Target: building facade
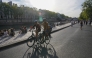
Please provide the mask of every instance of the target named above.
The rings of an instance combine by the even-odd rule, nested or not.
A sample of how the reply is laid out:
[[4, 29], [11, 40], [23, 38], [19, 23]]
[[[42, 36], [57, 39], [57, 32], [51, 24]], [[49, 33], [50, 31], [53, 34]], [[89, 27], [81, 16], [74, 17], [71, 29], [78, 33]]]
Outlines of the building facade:
[[12, 1], [9, 1], [8, 3], [11, 7], [12, 5]]
[[17, 4], [13, 3], [13, 6], [17, 6]]

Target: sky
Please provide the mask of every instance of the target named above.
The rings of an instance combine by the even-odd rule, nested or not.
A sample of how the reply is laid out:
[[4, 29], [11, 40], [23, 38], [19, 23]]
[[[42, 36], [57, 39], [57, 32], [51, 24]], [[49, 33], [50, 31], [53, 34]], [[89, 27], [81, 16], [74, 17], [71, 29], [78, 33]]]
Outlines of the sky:
[[70, 17], [79, 17], [80, 14], [82, 10], [82, 6], [81, 8], [82, 3], [86, 0], [2, 0], [3, 2], [7, 2], [12, 1], [12, 2], [17, 4], [20, 5], [24, 5], [30, 7], [35, 7], [39, 9], [44, 9], [56, 12], [63, 14]]

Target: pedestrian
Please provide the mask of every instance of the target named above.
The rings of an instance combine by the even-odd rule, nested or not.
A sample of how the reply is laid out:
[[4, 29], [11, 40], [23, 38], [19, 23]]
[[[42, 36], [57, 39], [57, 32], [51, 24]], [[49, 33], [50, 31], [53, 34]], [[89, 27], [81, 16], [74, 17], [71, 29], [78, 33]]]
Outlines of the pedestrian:
[[20, 29], [19, 34], [23, 34], [24, 32], [24, 26], [21, 26]]
[[8, 29], [9, 34], [8, 32], [9, 36], [11, 33], [11, 29]]
[[89, 25], [91, 25], [91, 20], [89, 20]]
[[78, 25], [80, 21], [81, 20], [78, 20]]
[[25, 25], [24, 28], [24, 33], [27, 33], [27, 29]]
[[9, 32], [8, 29], [6, 29], [6, 32], [9, 36]]
[[85, 26], [86, 22], [84, 19], [84, 22], [83, 20]]
[[86, 19], [86, 24], [87, 26], [88, 22]]
[[9, 36], [8, 33], [8, 32], [5, 28], [3, 37]]
[[2, 33], [0, 29], [0, 36], [2, 36]]
[[15, 34], [14, 30], [15, 29], [11, 28], [11, 32], [10, 36], [14, 36]]
[[73, 27], [73, 19], [71, 22], [71, 27]]
[[2, 37], [4, 34], [4, 30], [5, 29], [1, 30]]
[[83, 25], [83, 21], [81, 19], [80, 24], [80, 29], [82, 30]]

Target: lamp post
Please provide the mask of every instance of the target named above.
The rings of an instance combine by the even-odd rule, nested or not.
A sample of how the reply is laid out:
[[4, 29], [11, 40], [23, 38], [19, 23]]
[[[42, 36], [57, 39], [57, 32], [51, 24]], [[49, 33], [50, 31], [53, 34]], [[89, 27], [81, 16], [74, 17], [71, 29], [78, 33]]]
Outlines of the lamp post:
[[39, 9], [39, 21], [42, 22], [43, 20], [42, 16], [41, 9]]

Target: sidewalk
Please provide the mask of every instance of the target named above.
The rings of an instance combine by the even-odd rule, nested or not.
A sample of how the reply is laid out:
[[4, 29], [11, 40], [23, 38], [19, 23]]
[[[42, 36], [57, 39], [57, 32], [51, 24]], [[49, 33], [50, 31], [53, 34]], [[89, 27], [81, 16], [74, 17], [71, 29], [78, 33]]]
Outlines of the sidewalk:
[[[20, 34], [17, 32], [14, 33], [17, 34], [13, 37], [9, 37], [11, 36], [7, 37], [3, 38], [4, 37], [0, 37], [0, 48], [14, 44], [18, 44], [17, 43], [27, 40], [31, 35], [31, 32], [28, 31], [26, 34]], [[71, 24], [72, 23], [68, 23], [60, 26], [57, 26], [52, 29], [52, 33], [57, 31], [61, 29], [63, 29], [70, 26]]]

